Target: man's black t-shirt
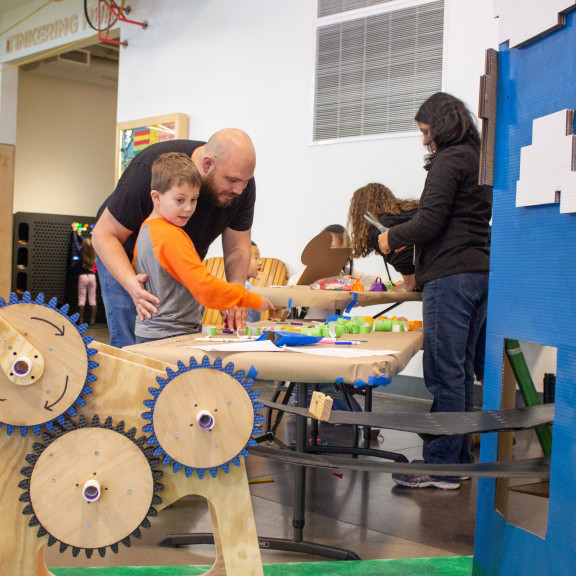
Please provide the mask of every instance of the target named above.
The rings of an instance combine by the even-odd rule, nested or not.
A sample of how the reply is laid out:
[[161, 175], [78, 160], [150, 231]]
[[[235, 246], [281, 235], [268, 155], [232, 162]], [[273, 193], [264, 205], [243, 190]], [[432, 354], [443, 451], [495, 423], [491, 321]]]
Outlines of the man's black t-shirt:
[[[171, 140], [151, 145], [138, 154], [130, 163], [123, 173], [114, 191], [103, 204], [98, 213], [98, 218], [106, 207], [118, 222], [133, 232], [124, 244], [124, 248], [131, 262], [133, 257], [134, 247], [141, 225], [154, 209], [151, 197], [151, 168], [155, 159], [162, 154], [169, 152], [180, 152], [191, 156], [194, 150], [206, 143], [201, 141], [181, 140]], [[194, 213], [183, 229], [190, 237], [201, 259], [204, 259], [210, 245], [228, 227], [238, 231], [248, 230], [252, 226], [256, 193], [255, 179], [252, 178], [241, 195], [228, 207], [214, 206], [209, 199], [201, 193]]]

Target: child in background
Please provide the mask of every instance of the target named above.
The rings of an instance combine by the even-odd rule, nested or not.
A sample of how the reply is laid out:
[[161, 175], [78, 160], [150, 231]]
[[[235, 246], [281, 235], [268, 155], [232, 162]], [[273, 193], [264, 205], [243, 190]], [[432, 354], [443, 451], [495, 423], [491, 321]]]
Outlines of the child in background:
[[401, 224], [417, 216], [419, 199], [398, 199], [389, 188], [379, 183], [371, 183], [354, 191], [349, 210], [348, 219], [348, 227], [351, 233], [351, 245], [354, 258], [366, 257], [375, 251], [382, 255], [387, 269], [390, 263], [403, 277], [403, 290], [412, 291], [416, 287], [414, 257], [414, 245], [406, 246], [402, 251], [383, 254], [378, 245], [378, 239], [379, 231], [363, 218], [367, 211], [371, 212], [387, 228]]
[[136, 320], [135, 332], [137, 344], [200, 331], [202, 322], [202, 306], [223, 310], [235, 306], [262, 310], [274, 308], [270, 302], [259, 295], [249, 292], [242, 286], [228, 283], [211, 275], [203, 264], [187, 234], [181, 229], [195, 211], [201, 183], [201, 176], [190, 157], [181, 153], [166, 153], [158, 157], [152, 165], [151, 196], [154, 208], [142, 225], [137, 239], [133, 265], [137, 274], [142, 276], [147, 290], [160, 298], [159, 312], [148, 320], [139, 314]]
[[[266, 286], [267, 280], [267, 275], [262, 272], [262, 261], [259, 249], [255, 242], [251, 241], [251, 259], [248, 274], [248, 278], [245, 284], [246, 289], [249, 290], [254, 286]], [[261, 321], [261, 312], [250, 309], [248, 310], [247, 321], [248, 323]]]
[[78, 324], [84, 324], [86, 299], [90, 308], [90, 313], [88, 317], [88, 324], [91, 326], [95, 324], [97, 312], [96, 291], [95, 252], [90, 238], [84, 238], [80, 232], [78, 223], [72, 222], [72, 236], [76, 252], [80, 256], [81, 264], [78, 279], [78, 311], [79, 315]]

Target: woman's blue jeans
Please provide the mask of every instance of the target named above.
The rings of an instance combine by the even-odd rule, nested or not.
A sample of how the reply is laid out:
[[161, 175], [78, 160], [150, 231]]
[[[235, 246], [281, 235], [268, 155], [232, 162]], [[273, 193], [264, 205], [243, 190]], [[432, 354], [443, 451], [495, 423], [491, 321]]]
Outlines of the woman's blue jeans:
[[[489, 272], [454, 274], [425, 283], [423, 294], [423, 318], [424, 338], [423, 371], [426, 386], [433, 396], [432, 412], [457, 412], [472, 411], [474, 407], [474, 362], [477, 339], [486, 318]], [[471, 463], [471, 438], [468, 434], [442, 437], [423, 447], [423, 456], [426, 463]]]

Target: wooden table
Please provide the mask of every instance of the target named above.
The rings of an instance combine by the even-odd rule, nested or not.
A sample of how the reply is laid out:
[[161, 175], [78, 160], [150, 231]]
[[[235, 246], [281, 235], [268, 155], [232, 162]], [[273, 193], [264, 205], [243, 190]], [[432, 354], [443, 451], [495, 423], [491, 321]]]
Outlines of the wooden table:
[[354, 306], [362, 307], [383, 304], [399, 304], [405, 302], [422, 301], [422, 292], [391, 291], [381, 292], [356, 292], [332, 290], [315, 290], [307, 286], [295, 286], [291, 287], [252, 287], [253, 291], [269, 299], [275, 306], [292, 307], [300, 307], [305, 306], [319, 308], [331, 308], [337, 310], [344, 310], [356, 299]]
[[[253, 367], [257, 372], [256, 379], [270, 381], [290, 381], [299, 383], [297, 392], [299, 405], [305, 405], [307, 398], [307, 384], [333, 382], [341, 378], [343, 383], [359, 386], [367, 384], [385, 384], [405, 368], [412, 357], [423, 347], [423, 334], [421, 329], [400, 333], [378, 332], [353, 336], [368, 342], [350, 346], [328, 346], [333, 349], [351, 349], [388, 350], [394, 351], [367, 357], [334, 357], [310, 355], [296, 352], [208, 352], [195, 348], [197, 334], [130, 346], [125, 349], [138, 354], [174, 364], [179, 361], [186, 362], [192, 357], [199, 361], [205, 356], [209, 357], [212, 364], [217, 358], [222, 358], [223, 366], [232, 361], [235, 370], [241, 369], [248, 372]], [[295, 478], [293, 523], [294, 536], [292, 541], [283, 539], [258, 538], [261, 547], [315, 554], [341, 560], [358, 560], [357, 556], [351, 551], [304, 541], [303, 530], [305, 523], [305, 490], [306, 468], [296, 465]], [[205, 534], [168, 535], [163, 545], [180, 545], [204, 543], [211, 537]], [[307, 417], [297, 416], [296, 452], [307, 452]]]

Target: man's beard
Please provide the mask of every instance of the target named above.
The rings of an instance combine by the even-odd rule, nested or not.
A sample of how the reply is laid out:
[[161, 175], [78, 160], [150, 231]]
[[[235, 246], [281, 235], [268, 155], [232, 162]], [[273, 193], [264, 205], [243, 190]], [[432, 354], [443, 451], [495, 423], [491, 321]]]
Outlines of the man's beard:
[[240, 198], [238, 196], [227, 200], [221, 200], [217, 191], [214, 185], [214, 179], [212, 173], [203, 178], [200, 190], [200, 195], [208, 201], [213, 206], [224, 208], [229, 207]]

